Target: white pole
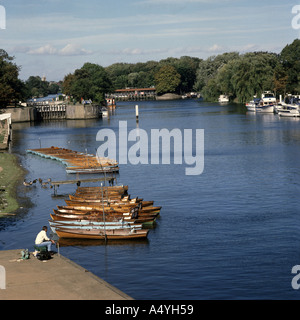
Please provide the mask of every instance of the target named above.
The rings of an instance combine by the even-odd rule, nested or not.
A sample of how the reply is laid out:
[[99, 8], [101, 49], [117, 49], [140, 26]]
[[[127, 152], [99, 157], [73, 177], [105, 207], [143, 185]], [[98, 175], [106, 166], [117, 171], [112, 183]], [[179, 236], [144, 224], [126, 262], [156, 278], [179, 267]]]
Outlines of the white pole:
[[103, 184], [101, 183], [102, 199], [103, 216], [104, 230], [104, 234], [105, 242], [106, 244], [107, 238], [106, 231], [105, 218], [104, 203], [103, 194]]
[[136, 119], [138, 122], [139, 114], [139, 109], [138, 105], [135, 106], [136, 114]]

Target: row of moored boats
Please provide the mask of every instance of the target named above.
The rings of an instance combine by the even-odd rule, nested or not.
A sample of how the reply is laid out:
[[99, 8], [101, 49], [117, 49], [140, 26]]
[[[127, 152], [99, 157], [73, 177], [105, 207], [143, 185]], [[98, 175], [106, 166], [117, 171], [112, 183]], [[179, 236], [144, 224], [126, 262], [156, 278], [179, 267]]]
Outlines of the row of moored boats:
[[99, 157], [95, 155], [71, 150], [70, 149], [62, 148], [52, 146], [48, 148], [30, 149], [26, 152], [36, 155], [49, 159], [56, 160], [62, 162], [66, 167], [66, 172], [76, 174], [84, 174], [109, 173], [115, 173], [119, 172], [118, 164], [116, 160], [107, 158]]
[[261, 113], [274, 113], [284, 117], [300, 117], [300, 96], [296, 96], [290, 95], [286, 96], [284, 100], [280, 99], [279, 103], [274, 95], [271, 91], [267, 91], [262, 94], [261, 98], [254, 97], [254, 99], [246, 104], [247, 110], [249, 111]]
[[137, 197], [132, 199], [128, 193], [128, 186], [102, 186], [100, 187], [78, 187], [76, 191], [75, 195], [69, 195], [69, 200], [65, 200], [66, 206], [58, 206], [54, 209], [49, 222], [51, 229], [55, 233], [61, 238], [86, 239], [129, 239], [146, 238], [150, 229], [143, 228], [148, 225], [153, 225], [156, 219], [160, 213], [161, 207], [155, 206], [153, 201], [146, 201]]

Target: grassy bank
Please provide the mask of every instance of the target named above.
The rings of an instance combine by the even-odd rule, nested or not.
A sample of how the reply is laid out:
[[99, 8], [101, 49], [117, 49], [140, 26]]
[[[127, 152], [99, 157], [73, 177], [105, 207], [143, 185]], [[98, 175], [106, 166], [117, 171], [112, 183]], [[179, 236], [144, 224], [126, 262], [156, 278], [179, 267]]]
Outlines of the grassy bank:
[[0, 217], [10, 214], [14, 213], [19, 207], [17, 199], [17, 194], [16, 189], [18, 185], [22, 182], [26, 173], [24, 169], [20, 165], [16, 156], [12, 154], [5, 152], [0, 152]]

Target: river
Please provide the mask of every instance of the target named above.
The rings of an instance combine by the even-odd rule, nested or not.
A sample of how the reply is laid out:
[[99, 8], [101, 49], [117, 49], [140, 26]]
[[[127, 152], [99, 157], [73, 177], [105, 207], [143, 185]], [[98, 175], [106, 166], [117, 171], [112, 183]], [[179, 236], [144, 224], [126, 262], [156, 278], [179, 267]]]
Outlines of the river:
[[[77, 178], [67, 173], [63, 164], [26, 153], [26, 149], [44, 147], [57, 146], [94, 154], [100, 143], [96, 138], [98, 131], [105, 128], [118, 132], [119, 121], [127, 121], [128, 131], [137, 127], [135, 116], [135, 104], [139, 105], [139, 127], [149, 133], [152, 128], [182, 129], [204, 129], [204, 169], [201, 175], [185, 175], [185, 164], [164, 164], [121, 164], [117, 183], [128, 185], [132, 197], [138, 196], [148, 200], [154, 200], [155, 205], [162, 206], [161, 215], [154, 227], [150, 229], [147, 241], [113, 242], [66, 242], [60, 246], [59, 252], [137, 300], [152, 300], [251, 299], [299, 299], [299, 292], [292, 287], [291, 283], [294, 276], [291, 272], [294, 265], [300, 265], [300, 118], [284, 118], [271, 114], [248, 114], [244, 106], [231, 104], [223, 105], [192, 100], [177, 101], [157, 101], [119, 102], [116, 111], [110, 117], [97, 120], [58, 121], [35, 123], [14, 124], [12, 151], [19, 155], [22, 164], [28, 171], [27, 180], [42, 179], [63, 180]], [[75, 191], [75, 185], [59, 186], [60, 197], [53, 197], [53, 189], [43, 188], [38, 184], [31, 188], [19, 186], [18, 191], [24, 200], [18, 216], [2, 219], [0, 223], [0, 250], [32, 248], [34, 240], [41, 227], [48, 224], [49, 215], [56, 206], [65, 204], [64, 197]]]

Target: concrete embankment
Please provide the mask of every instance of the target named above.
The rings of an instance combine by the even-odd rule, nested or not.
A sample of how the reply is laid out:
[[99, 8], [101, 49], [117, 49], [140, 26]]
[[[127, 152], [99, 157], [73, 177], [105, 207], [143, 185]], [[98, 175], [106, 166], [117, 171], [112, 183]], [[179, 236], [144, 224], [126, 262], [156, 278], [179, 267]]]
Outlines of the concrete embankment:
[[134, 300], [127, 295], [68, 259], [60, 255], [55, 254], [52, 259], [43, 262], [37, 259], [31, 254], [29, 260], [21, 260], [21, 250], [0, 251], [0, 300]]
[[98, 119], [101, 115], [101, 107], [94, 105], [85, 105], [79, 104], [77, 105], [65, 105], [64, 111], [56, 111], [60, 109], [55, 105], [45, 105], [43, 109], [38, 108], [33, 106], [29, 107], [10, 107], [5, 109], [5, 113], [10, 113], [12, 123], [29, 122], [39, 121], [44, 119], [49, 120], [53, 120], [62, 119], [71, 120], [94, 119]]
[[74, 120], [79, 119], [92, 119], [99, 118], [100, 116], [100, 110], [98, 106], [92, 105], [67, 105], [66, 108], [66, 119]]
[[37, 117], [37, 115], [36, 108], [32, 107], [19, 107], [13, 108], [15, 107], [8, 107], [10, 108], [6, 108], [5, 113], [11, 113], [11, 117], [12, 123], [15, 122], [25, 122], [36, 121]]

